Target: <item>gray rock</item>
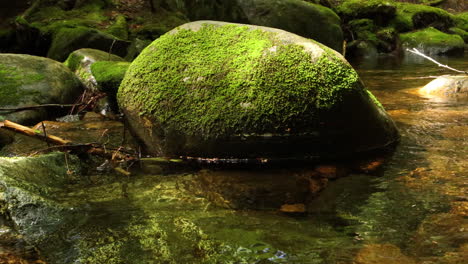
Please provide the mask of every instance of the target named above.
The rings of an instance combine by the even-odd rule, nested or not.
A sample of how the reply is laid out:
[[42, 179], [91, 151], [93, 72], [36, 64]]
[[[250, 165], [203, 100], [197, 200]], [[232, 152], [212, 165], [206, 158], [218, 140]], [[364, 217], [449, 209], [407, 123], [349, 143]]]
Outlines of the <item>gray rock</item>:
[[[0, 92], [2, 95], [0, 98], [0, 107], [7, 108], [12, 108], [45, 104], [67, 104], [74, 103], [83, 90], [80, 82], [70, 70], [62, 64], [53, 60], [41, 57], [19, 54], [0, 54]], [[23, 124], [32, 124], [42, 120], [59, 116], [65, 110], [59, 111], [47, 111], [45, 107], [40, 109], [17, 111], [0, 111], [0, 120], [7, 119], [11, 121]]]

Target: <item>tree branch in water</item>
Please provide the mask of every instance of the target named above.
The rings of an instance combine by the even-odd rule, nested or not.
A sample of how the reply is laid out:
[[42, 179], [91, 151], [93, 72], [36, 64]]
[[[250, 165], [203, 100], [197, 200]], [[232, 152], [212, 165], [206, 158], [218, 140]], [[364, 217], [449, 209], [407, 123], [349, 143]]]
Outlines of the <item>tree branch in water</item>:
[[438, 65], [440, 67], [442, 67], [456, 72], [461, 73], [468, 74], [468, 72], [466, 71], [464, 71], [458, 70], [448, 66], [449, 65], [445, 65], [438, 62], [434, 59], [422, 53], [418, 50], [415, 48], [411, 49], [408, 49], [406, 50], [414, 54], [418, 55], [431, 61]]
[[109, 159], [114, 160], [127, 161], [136, 160], [136, 158], [121, 152], [120, 150], [108, 150], [104, 147], [97, 144], [72, 144], [72, 141], [60, 138], [56, 136], [50, 135], [43, 135], [38, 131], [22, 125], [6, 120], [0, 123], [0, 128], [9, 130], [28, 136], [36, 138], [40, 140], [48, 142], [59, 146], [55, 147], [51, 147], [50, 149], [56, 149], [62, 151], [74, 151], [78, 153], [86, 153], [103, 157]]

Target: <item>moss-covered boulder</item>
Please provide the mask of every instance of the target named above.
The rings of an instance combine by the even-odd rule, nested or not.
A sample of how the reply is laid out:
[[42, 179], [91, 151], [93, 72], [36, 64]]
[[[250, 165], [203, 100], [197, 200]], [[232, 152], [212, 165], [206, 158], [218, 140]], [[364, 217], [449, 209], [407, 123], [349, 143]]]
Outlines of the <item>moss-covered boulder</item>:
[[94, 49], [85, 48], [74, 51], [70, 54], [64, 64], [74, 72], [86, 87], [92, 91], [103, 91], [104, 89], [96, 79], [92, 72], [91, 66], [95, 63], [100, 61], [115, 62], [125, 62], [124, 58], [103, 51]]
[[71, 28], [65, 27], [60, 29], [55, 33], [53, 35], [52, 42], [47, 54], [47, 57], [60, 61], [64, 61], [72, 51], [82, 48], [91, 48], [106, 51], [121, 56], [125, 56], [130, 42], [124, 41], [116, 38], [109, 34], [93, 29], [85, 27], [75, 27]]
[[413, 32], [401, 34], [400, 33], [400, 37], [403, 48], [418, 48], [421, 52], [429, 54], [458, 53], [463, 53], [464, 49], [464, 40], [458, 35], [452, 34], [448, 34], [431, 27]]
[[[0, 106], [4, 108], [12, 108], [45, 104], [65, 104], [72, 103], [76, 100], [83, 90], [80, 82], [69, 69], [62, 64], [53, 60], [45, 58], [28, 55], [16, 54], [0, 54]], [[26, 124], [30, 124], [60, 115], [63, 111], [42, 108], [20, 111], [0, 111], [1, 120], [7, 119], [16, 122]]]
[[428, 27], [433, 27], [444, 31], [454, 26], [455, 21], [453, 15], [442, 9], [430, 6], [418, 4], [404, 3], [397, 3], [397, 11], [395, 17], [391, 23], [398, 31], [403, 32], [410, 31], [414, 29], [420, 29]]
[[435, 97], [445, 99], [451, 99], [468, 100], [468, 75], [450, 76], [448, 75], [439, 77], [430, 82], [422, 88], [420, 89], [420, 93], [427, 96]]
[[343, 1], [335, 7], [336, 12], [346, 21], [349, 21], [355, 19], [361, 19], [365, 18], [374, 20], [377, 24], [381, 25], [385, 24], [395, 16], [396, 12], [396, 5], [393, 1], [383, 0], [372, 0], [368, 1], [356, 0], [346, 0], [348, 1]]
[[455, 34], [460, 36], [465, 42], [466, 43], [468, 43], [468, 32], [462, 29], [455, 27], [451, 28], [450, 28], [448, 32], [452, 34]]
[[468, 12], [464, 12], [464, 13], [457, 14], [454, 19], [457, 27], [462, 29], [466, 31], [468, 31]]
[[363, 86], [355, 71], [340, 54], [316, 42], [285, 31], [264, 27], [209, 21], [199, 21], [186, 24], [173, 30], [152, 43], [130, 66], [119, 89], [118, 102], [133, 131], [152, 155], [177, 156], [254, 158], [296, 158], [335, 157], [384, 147], [398, 140], [398, 134], [394, 124], [377, 100]]

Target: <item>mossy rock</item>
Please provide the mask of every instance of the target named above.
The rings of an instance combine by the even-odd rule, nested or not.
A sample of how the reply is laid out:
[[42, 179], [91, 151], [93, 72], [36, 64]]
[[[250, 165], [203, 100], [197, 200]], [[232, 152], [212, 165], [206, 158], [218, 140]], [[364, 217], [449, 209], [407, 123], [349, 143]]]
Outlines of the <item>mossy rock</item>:
[[466, 31], [468, 31], [468, 12], [464, 12], [464, 13], [457, 14], [454, 19], [457, 27], [462, 29]]
[[[26, 106], [45, 104], [65, 104], [72, 103], [76, 100], [83, 90], [81, 84], [71, 71], [62, 64], [50, 59], [35, 56], [19, 54], [0, 54], [0, 92], [2, 95], [0, 98], [0, 106], [12, 108]], [[6, 119], [23, 124], [30, 124], [60, 115], [63, 111], [46, 111], [45, 108], [34, 110], [27, 110], [14, 112], [10, 111], [3, 111], [0, 113], [2, 121]]]
[[106, 32], [118, 38], [123, 40], [127, 40], [129, 36], [128, 35], [128, 27], [126, 18], [122, 15], [118, 15], [115, 19], [114, 23], [108, 28]]
[[434, 7], [423, 5], [414, 4], [406, 3], [398, 3], [396, 16], [391, 23], [399, 32], [403, 32], [410, 31], [414, 29], [419, 29], [429, 27], [434, 27], [440, 30], [444, 31], [448, 29], [454, 25], [454, 19], [453, 15], [442, 9]]
[[273, 1], [267, 0], [238, 0], [239, 5], [242, 9], [247, 18], [249, 24], [271, 27], [281, 29], [304, 37], [313, 39], [339, 52], [342, 52], [343, 46], [343, 34], [341, 28], [341, 22], [339, 17], [330, 9], [323, 6], [302, 1], [296, 0]]
[[[84, 214], [75, 209], [71, 203], [60, 203], [50, 197], [54, 193], [60, 192], [66, 185], [69, 181], [67, 174], [67, 166], [64, 166], [65, 158], [63, 153], [55, 153], [32, 158], [19, 157], [17, 158], [0, 158], [0, 201], [5, 203], [7, 212], [16, 229], [29, 244], [42, 249], [54, 249], [56, 253], [66, 250], [70, 247], [70, 242], [63, 239], [60, 235], [61, 230], [75, 228], [79, 222], [87, 218]], [[76, 157], [69, 156], [68, 165], [70, 170], [78, 169]], [[54, 255], [49, 253], [48, 257]]]
[[383, 0], [372, 0], [368, 1], [356, 0], [349, 0], [343, 2], [336, 6], [335, 10], [345, 21], [349, 21], [355, 19], [366, 18], [374, 20], [378, 25], [384, 25], [391, 19], [395, 16], [396, 12], [396, 6], [393, 1]]
[[282, 30], [264, 27], [211, 21], [199, 21], [186, 24], [173, 30], [152, 43], [131, 64], [119, 89], [118, 102], [134, 133], [142, 142], [149, 153], [164, 156], [181, 156], [239, 158], [296, 158], [335, 157], [384, 147], [398, 140], [398, 134], [394, 124], [384, 110], [363, 86], [357, 74], [340, 54], [316, 42]]
[[463, 39], [465, 43], [468, 43], [468, 32], [462, 29], [455, 27], [449, 29], [449, 33], [458, 35]]
[[249, 24], [277, 28], [291, 32], [307, 38], [311, 38], [324, 44], [340, 52], [342, 51], [343, 34], [340, 26], [341, 22], [339, 17], [330, 9], [324, 6], [299, 0], [284, 0], [280, 1], [260, 0], [240, 0], [220, 2], [215, 0], [209, 0], [205, 1], [186, 1], [185, 8], [189, 18], [193, 21], [198, 20], [214, 20]]
[[100, 103], [96, 105], [94, 111], [106, 114], [111, 114], [119, 112], [116, 100], [116, 93], [126, 71], [130, 63], [118, 56], [99, 50], [85, 48], [73, 51], [64, 63], [67, 66], [75, 73], [86, 88], [94, 92], [103, 92], [107, 94], [106, 98], [102, 99]]
[[93, 91], [103, 91], [102, 87], [98, 83], [91, 70], [91, 65], [99, 61], [105, 61], [124, 62], [125, 60], [121, 57], [99, 50], [87, 48], [83, 48], [72, 52], [68, 57], [64, 63], [69, 69], [73, 71], [87, 88]]
[[464, 49], [464, 42], [462, 38], [458, 35], [444, 33], [434, 28], [430, 27], [425, 29], [413, 32], [408, 33], [400, 34], [401, 43], [404, 48], [417, 48], [422, 52], [428, 54], [458, 53], [463, 53]]
[[81, 48], [90, 48], [97, 49], [121, 56], [125, 56], [130, 42], [117, 39], [111, 35], [94, 29], [79, 26], [79, 27], [68, 28], [68, 27], [61, 28], [53, 35], [52, 42], [47, 54], [47, 57], [60, 61], [64, 61], [70, 53]]

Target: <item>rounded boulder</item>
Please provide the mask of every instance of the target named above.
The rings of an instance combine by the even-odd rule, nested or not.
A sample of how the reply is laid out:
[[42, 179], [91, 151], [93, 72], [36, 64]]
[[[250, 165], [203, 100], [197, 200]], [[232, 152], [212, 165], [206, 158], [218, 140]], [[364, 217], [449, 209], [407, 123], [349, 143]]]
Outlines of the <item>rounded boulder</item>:
[[54, 109], [41, 107], [21, 110], [13, 110], [18, 108], [48, 104], [70, 104], [75, 102], [83, 90], [81, 83], [69, 69], [61, 63], [47, 58], [21, 54], [0, 54], [0, 108], [0, 121], [7, 119], [18, 123], [27, 124], [32, 124], [49, 118], [53, 118], [65, 113], [69, 109], [63, 108]]
[[183, 156], [209, 158], [264, 159], [309, 159], [342, 156], [385, 147], [398, 140], [398, 133], [394, 124], [376, 98], [365, 89], [356, 72], [339, 53], [319, 43], [282, 30], [258, 26], [209, 21], [198, 21], [185, 24], [169, 32], [156, 40], [143, 51], [130, 66], [122, 82], [117, 95], [118, 102], [133, 132], [150, 154], [161, 156]]

